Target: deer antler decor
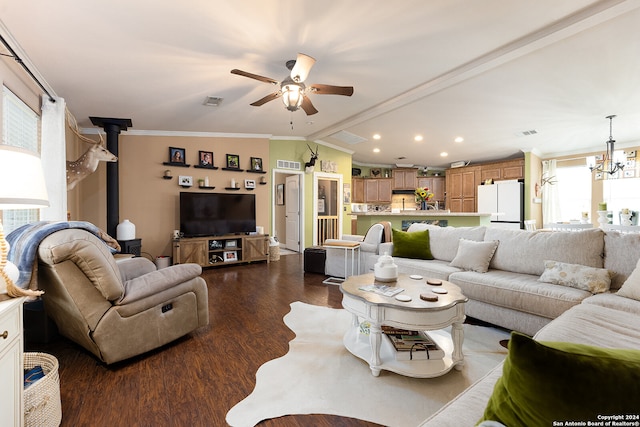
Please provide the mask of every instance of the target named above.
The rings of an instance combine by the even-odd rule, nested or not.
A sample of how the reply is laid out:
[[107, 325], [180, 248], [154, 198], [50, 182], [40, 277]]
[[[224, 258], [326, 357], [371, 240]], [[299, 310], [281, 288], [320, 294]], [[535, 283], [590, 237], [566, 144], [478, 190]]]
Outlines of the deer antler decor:
[[101, 134], [98, 142], [86, 137], [79, 132], [76, 120], [67, 109], [67, 123], [69, 127], [79, 139], [92, 145], [84, 154], [74, 161], [66, 161], [67, 190], [72, 190], [78, 183], [96, 170], [100, 161], [113, 162], [117, 162], [117, 157], [104, 147], [104, 141]]
[[318, 158], [318, 154], [319, 148], [317, 145], [315, 153], [307, 143], [307, 146], [311, 152], [311, 156], [309, 161], [305, 163], [305, 173], [309, 174], [313, 172], [314, 170], [315, 163]]

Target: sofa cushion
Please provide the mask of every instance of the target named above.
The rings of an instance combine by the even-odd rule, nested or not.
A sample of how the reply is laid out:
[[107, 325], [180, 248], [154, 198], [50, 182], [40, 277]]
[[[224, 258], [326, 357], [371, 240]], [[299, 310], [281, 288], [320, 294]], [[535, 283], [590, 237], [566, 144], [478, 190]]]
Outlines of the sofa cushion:
[[464, 271], [459, 268], [450, 266], [449, 262], [441, 260], [431, 260], [427, 263], [422, 260], [405, 258], [394, 258], [394, 262], [398, 267], [398, 273], [410, 275], [420, 275], [426, 278], [431, 278], [435, 279], [448, 280], [450, 275], [453, 273]]
[[616, 290], [620, 288], [627, 278], [634, 270], [637, 262], [640, 258], [640, 233], [622, 233], [615, 231], [607, 231], [604, 236], [604, 267], [613, 273], [612, 280], [611, 289]]
[[486, 273], [480, 273], [468, 271], [452, 273], [448, 280], [460, 287], [464, 295], [473, 300], [553, 319], [591, 295], [591, 293], [579, 289], [561, 286], [540, 282], [538, 276], [515, 273], [506, 271], [492, 270]]
[[433, 259], [430, 249], [430, 241], [429, 230], [410, 232], [406, 232], [392, 228], [393, 253], [392, 254], [393, 257], [401, 257], [419, 259], [425, 259], [429, 260]]
[[457, 267], [467, 270], [475, 271], [481, 273], [487, 273], [489, 265], [498, 245], [499, 241], [490, 241], [478, 242], [461, 238], [459, 241], [458, 250], [455, 258], [451, 261], [450, 266]]
[[627, 279], [623, 285], [617, 293], [617, 295], [636, 300], [640, 300], [640, 260], [639, 258], [635, 269]]
[[599, 268], [603, 267], [603, 254], [604, 246], [603, 231], [599, 229], [591, 229], [578, 232], [513, 230], [496, 228], [487, 228], [484, 237], [484, 241], [499, 240], [500, 241], [489, 268], [540, 276], [544, 270], [544, 261], [551, 259], [556, 261]]
[[637, 410], [637, 397], [640, 393], [640, 350], [610, 349], [565, 342], [538, 342], [524, 335], [513, 332], [509, 345], [509, 353], [504, 364], [502, 378], [497, 382], [484, 414], [483, 420], [496, 420], [510, 426], [553, 425], [554, 421], [562, 420], [583, 421], [600, 421], [599, 416], [607, 414], [635, 414]]
[[545, 263], [545, 269], [539, 280], [545, 282], [563, 286], [568, 286], [588, 291], [594, 294], [608, 291], [611, 281], [609, 272], [605, 269], [565, 263], [548, 260]]
[[476, 241], [483, 241], [485, 233], [486, 227], [481, 226], [475, 227], [443, 227], [421, 223], [412, 223], [407, 231], [410, 232], [416, 231], [429, 230], [430, 236], [430, 248], [434, 259], [443, 260], [450, 262], [455, 258], [458, 248], [458, 242], [460, 238]]

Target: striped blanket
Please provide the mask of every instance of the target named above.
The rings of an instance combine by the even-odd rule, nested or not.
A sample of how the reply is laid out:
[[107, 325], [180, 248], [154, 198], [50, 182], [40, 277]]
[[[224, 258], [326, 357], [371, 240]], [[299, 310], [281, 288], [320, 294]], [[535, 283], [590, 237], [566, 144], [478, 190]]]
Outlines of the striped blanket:
[[35, 270], [37, 262], [37, 249], [41, 241], [46, 237], [53, 233], [64, 229], [75, 228], [83, 229], [88, 231], [100, 238], [110, 249], [114, 253], [119, 251], [120, 247], [116, 240], [91, 223], [83, 221], [59, 221], [55, 222], [47, 221], [40, 221], [21, 226], [7, 235], [6, 239], [10, 246], [8, 260], [12, 262], [18, 267], [20, 274], [18, 279], [15, 284], [18, 288], [27, 289], [31, 287], [32, 279], [32, 274]]

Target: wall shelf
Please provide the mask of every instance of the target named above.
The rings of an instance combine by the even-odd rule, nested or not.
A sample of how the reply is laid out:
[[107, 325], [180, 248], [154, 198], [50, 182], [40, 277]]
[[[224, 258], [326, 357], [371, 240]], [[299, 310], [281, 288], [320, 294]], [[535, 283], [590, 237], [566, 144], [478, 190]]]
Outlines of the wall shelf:
[[166, 180], [169, 180], [173, 178], [173, 176], [163, 176], [162, 178]]
[[220, 168], [213, 166], [205, 166], [195, 165], [193, 166], [194, 168], [205, 169], [216, 170]]
[[259, 182], [260, 185], [265, 185], [268, 183], [266, 182]]
[[211, 190], [215, 189], [215, 186], [199, 186], [198, 188], [202, 189]]
[[240, 190], [240, 188], [238, 187], [225, 187], [225, 190], [229, 190], [234, 191]]
[[243, 169], [235, 168], [228, 168], [224, 167], [226, 168], [222, 168], [222, 170], [229, 171], [240, 172], [244, 172], [244, 170]]
[[187, 168], [191, 166], [190, 164], [181, 163], [173, 162], [163, 162], [163, 165], [169, 166], [182, 167], [187, 167]]
[[249, 169], [245, 171], [249, 173], [266, 174], [267, 172], [265, 171], [261, 171], [263, 170], [257, 171], [259, 170], [252, 170]]

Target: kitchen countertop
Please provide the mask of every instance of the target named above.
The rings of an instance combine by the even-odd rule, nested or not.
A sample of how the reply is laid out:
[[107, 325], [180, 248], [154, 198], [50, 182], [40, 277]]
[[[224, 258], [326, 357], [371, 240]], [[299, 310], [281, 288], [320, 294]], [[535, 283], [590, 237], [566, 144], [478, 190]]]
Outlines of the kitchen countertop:
[[356, 222], [357, 234], [364, 235], [371, 226], [376, 223], [382, 221], [387, 221], [391, 222], [392, 227], [399, 230], [404, 229], [412, 222], [425, 222], [456, 227], [486, 226], [490, 225], [491, 213], [461, 212], [450, 212], [446, 210], [403, 210], [398, 212], [383, 211], [361, 212], [352, 212], [351, 215], [356, 217]]
[[447, 210], [403, 210], [399, 212], [380, 211], [364, 212], [352, 212], [351, 215], [360, 216], [426, 216], [449, 217], [447, 216], [456, 217], [488, 217], [492, 214], [488, 213], [460, 212], [450, 212]]

